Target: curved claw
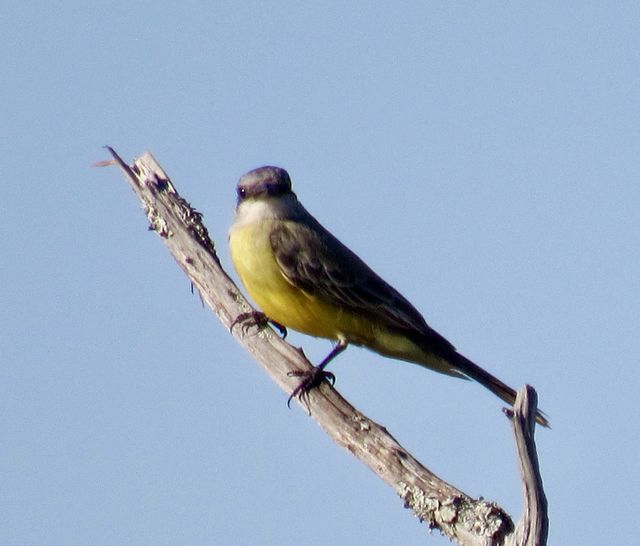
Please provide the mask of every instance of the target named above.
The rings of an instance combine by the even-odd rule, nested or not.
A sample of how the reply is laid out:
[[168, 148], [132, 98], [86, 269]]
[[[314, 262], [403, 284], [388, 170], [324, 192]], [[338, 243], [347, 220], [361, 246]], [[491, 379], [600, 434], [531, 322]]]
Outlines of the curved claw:
[[253, 327], [264, 328], [270, 323], [278, 330], [284, 341], [288, 333], [286, 327], [277, 322], [273, 321], [267, 317], [265, 313], [255, 310], [247, 312], [242, 313], [236, 317], [230, 326], [230, 332], [233, 332], [233, 328], [238, 324], [241, 324], [242, 332], [245, 336], [249, 329]]
[[326, 380], [330, 382], [332, 386], [335, 385], [335, 376], [332, 372], [328, 372], [319, 367], [314, 367], [312, 371], [291, 371], [286, 374], [290, 377], [302, 377], [304, 378], [292, 392], [287, 401], [287, 405], [290, 409], [290, 402], [297, 396], [301, 401], [308, 397], [309, 392], [315, 388], [317, 388]]
[[288, 332], [287, 328], [283, 325], [273, 320], [269, 319], [267, 319], [270, 324], [276, 329], [277, 329], [282, 337], [283, 340], [285, 340], [288, 334]]
[[255, 310], [253, 311], [247, 312], [239, 314], [231, 324], [229, 328], [230, 332], [233, 332], [234, 327], [239, 324], [241, 324], [241, 329], [243, 334], [246, 334], [249, 329], [254, 326], [261, 327], [265, 327], [268, 321], [265, 314]]

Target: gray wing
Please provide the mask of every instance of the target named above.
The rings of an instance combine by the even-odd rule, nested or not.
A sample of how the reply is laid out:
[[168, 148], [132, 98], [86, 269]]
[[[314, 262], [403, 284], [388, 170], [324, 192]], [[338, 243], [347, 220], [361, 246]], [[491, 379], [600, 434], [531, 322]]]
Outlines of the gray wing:
[[456, 349], [448, 341], [428, 326], [421, 314], [396, 290], [383, 280], [356, 255], [311, 217], [303, 223], [288, 221], [279, 222], [270, 237], [272, 247], [279, 266], [286, 279], [293, 285], [310, 294], [325, 300], [367, 315], [373, 320], [405, 334], [429, 350], [446, 358]]
[[[515, 403], [516, 391], [456, 351], [451, 343], [428, 326], [421, 314], [399, 293], [376, 274], [354, 253], [341, 243], [309, 215], [304, 224], [293, 221], [280, 221], [271, 234], [271, 244], [278, 263], [284, 276], [291, 284], [312, 295], [368, 315], [371, 319], [403, 333], [426, 350], [446, 360], [466, 377], [476, 381], [510, 404]], [[550, 426], [547, 418], [539, 409], [535, 419], [544, 426]]]

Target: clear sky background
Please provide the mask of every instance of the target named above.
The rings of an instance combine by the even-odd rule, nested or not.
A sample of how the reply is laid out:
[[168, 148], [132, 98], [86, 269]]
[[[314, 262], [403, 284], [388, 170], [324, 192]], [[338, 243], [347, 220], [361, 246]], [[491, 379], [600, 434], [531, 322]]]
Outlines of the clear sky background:
[[[550, 506], [551, 544], [628, 544], [637, 539], [640, 359], [640, 9], [636, 2], [521, 3], [517, 2], [322, 2], [69, 2], [4, 2], [0, 16], [0, 232], [0, 541], [3, 545], [366, 544], [449, 544], [436, 533], [430, 536], [392, 491], [347, 453], [335, 446], [300, 408], [287, 409], [286, 398], [193, 294], [187, 281], [147, 222], [117, 169], [89, 167], [109, 155], [100, 147], [109, 143], [128, 160], [151, 149], [187, 199], [203, 214], [225, 265], [230, 268], [226, 240], [239, 175], [260, 165], [275, 164], [289, 169], [299, 198], [313, 214], [415, 304], [431, 325], [450, 339], [462, 352], [514, 386], [534, 384], [554, 429], [537, 431], [539, 455]], [[519, 518], [521, 493], [510, 428], [497, 399], [480, 387], [352, 347], [331, 365], [341, 394], [388, 429], [428, 467], [469, 494], [493, 500]], [[330, 343], [293, 334], [289, 338], [317, 362], [329, 351]]]

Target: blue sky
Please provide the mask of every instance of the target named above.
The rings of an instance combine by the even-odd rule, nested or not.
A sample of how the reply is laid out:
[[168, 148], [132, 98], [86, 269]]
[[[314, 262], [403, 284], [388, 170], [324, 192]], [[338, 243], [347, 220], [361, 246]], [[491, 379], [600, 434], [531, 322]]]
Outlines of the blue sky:
[[[449, 544], [419, 525], [394, 494], [358, 462], [330, 442], [302, 410], [286, 408], [286, 398], [191, 293], [187, 280], [147, 224], [134, 198], [116, 169], [91, 169], [90, 164], [108, 157], [102, 146], [109, 143], [127, 159], [151, 149], [184, 195], [203, 214], [225, 265], [230, 268], [225, 234], [232, 218], [235, 182], [242, 173], [267, 162], [288, 168], [301, 201], [321, 221], [407, 297], [459, 350], [514, 386], [534, 384], [554, 429], [538, 431], [539, 455], [550, 506], [551, 544], [629, 543], [636, 533], [639, 431], [639, 338], [640, 10], [636, 3], [421, 3], [189, 2], [183, 3], [67, 2], [60, 4], [7, 2], [0, 19], [0, 153], [2, 260], [0, 267], [0, 542], [6, 545], [165, 544]], [[428, 467], [469, 494], [494, 500], [518, 518], [521, 493], [510, 430], [499, 401], [480, 387], [352, 348], [331, 364], [340, 391], [355, 405], [386, 427]], [[329, 343], [294, 334], [289, 337], [317, 362], [329, 350]]]

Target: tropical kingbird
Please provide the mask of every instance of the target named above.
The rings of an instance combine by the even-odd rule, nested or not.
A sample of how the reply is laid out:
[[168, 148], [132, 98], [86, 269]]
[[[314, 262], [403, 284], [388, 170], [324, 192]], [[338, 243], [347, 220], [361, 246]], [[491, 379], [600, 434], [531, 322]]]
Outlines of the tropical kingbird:
[[[416, 363], [443, 374], [475, 380], [512, 406], [517, 395], [514, 390], [458, 352], [452, 344], [428, 325], [423, 317], [408, 301], [319, 223], [300, 203], [291, 188], [290, 176], [283, 168], [264, 166], [251, 171], [240, 178], [237, 188], [237, 204], [235, 220], [228, 233], [232, 260], [245, 287], [270, 322], [313, 336], [337, 341], [332, 351], [294, 390], [291, 397], [303, 395], [331, 374], [324, 371], [325, 366], [349, 345], [364, 346], [385, 356]], [[535, 416], [539, 424], [549, 426], [548, 420], [541, 411]]]

